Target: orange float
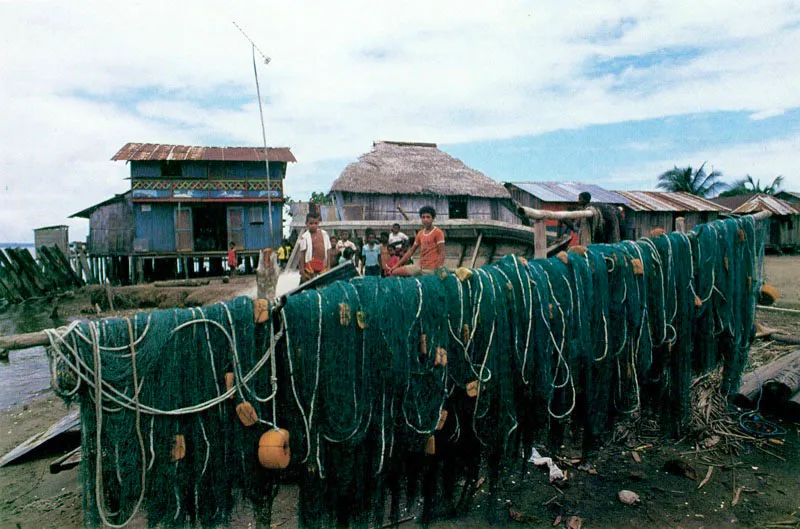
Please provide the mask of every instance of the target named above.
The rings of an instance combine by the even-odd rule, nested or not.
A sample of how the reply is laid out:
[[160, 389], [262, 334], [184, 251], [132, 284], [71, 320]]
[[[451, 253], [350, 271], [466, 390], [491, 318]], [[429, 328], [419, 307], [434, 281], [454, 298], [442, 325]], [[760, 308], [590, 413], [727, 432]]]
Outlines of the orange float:
[[245, 427], [249, 427], [258, 422], [258, 416], [253, 406], [248, 401], [244, 401], [236, 406], [236, 412], [239, 419]]
[[173, 445], [171, 451], [171, 457], [172, 461], [178, 461], [184, 458], [186, 454], [186, 450], [185, 437], [181, 434], [175, 435]]
[[290, 440], [289, 432], [284, 429], [274, 429], [266, 432], [259, 438], [258, 459], [262, 467], [273, 470], [279, 470], [287, 468], [290, 462], [291, 456], [289, 438]]

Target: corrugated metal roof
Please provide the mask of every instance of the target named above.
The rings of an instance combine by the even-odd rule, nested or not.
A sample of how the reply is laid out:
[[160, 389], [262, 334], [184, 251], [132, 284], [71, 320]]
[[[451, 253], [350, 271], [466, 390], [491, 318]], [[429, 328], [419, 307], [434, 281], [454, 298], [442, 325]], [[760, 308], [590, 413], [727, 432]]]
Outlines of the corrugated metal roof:
[[628, 206], [635, 211], [687, 212], [729, 212], [728, 208], [703, 198], [684, 192], [629, 191], [616, 191], [630, 200]]
[[755, 195], [746, 202], [734, 210], [733, 213], [738, 214], [746, 214], [755, 213], [761, 211], [769, 211], [775, 215], [800, 215], [800, 209], [796, 208], [788, 202], [770, 195]]
[[577, 202], [579, 193], [588, 192], [592, 195], [592, 201], [595, 202], [615, 204], [627, 204], [628, 199], [615, 192], [609, 191], [597, 185], [574, 182], [507, 182], [539, 199], [545, 202]]
[[[191, 160], [214, 161], [245, 161], [256, 162], [265, 160], [263, 147], [212, 147], [141, 143], [127, 143], [112, 157], [112, 161], [152, 161], [169, 160], [182, 161]], [[289, 147], [269, 147], [268, 152], [269, 160], [276, 162], [297, 162]]]
[[106, 205], [116, 202], [125, 200], [131, 194], [131, 190], [121, 194], [116, 194], [115, 196], [101, 202], [93, 205], [85, 209], [73, 214], [68, 217], [70, 218], [83, 218], [90, 219], [92, 213], [97, 209]]

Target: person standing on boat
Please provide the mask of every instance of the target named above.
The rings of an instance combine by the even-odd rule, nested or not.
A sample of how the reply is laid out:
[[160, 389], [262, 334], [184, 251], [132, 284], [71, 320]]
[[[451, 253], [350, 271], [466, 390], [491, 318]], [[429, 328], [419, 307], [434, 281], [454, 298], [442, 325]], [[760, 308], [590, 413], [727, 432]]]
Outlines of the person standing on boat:
[[319, 213], [315, 211], [307, 214], [305, 225], [307, 229], [298, 240], [300, 259], [301, 284], [325, 272], [329, 269], [328, 264], [328, 257], [331, 246], [330, 240], [326, 231], [319, 228], [321, 217]]
[[[394, 267], [390, 268], [391, 276], [416, 276], [433, 274], [435, 270], [443, 265], [445, 257], [445, 237], [443, 231], [433, 225], [436, 214], [435, 209], [430, 206], [424, 206], [418, 211], [423, 227], [417, 234], [413, 244]], [[420, 254], [419, 264], [405, 265], [419, 248]]]

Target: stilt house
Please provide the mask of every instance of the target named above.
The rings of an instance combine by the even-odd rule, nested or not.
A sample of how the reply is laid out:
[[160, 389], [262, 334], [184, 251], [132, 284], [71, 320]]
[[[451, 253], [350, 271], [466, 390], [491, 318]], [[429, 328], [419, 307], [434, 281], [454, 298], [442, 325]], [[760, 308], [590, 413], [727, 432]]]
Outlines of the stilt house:
[[332, 185], [331, 190], [338, 218], [342, 220], [404, 220], [407, 215], [410, 220], [415, 220], [419, 208], [425, 205], [434, 206], [438, 219], [500, 220], [511, 223], [521, 223], [511, 204], [509, 192], [499, 183], [437, 148], [437, 144], [379, 141], [373, 144], [373, 149], [346, 167]]
[[720, 214], [728, 213], [729, 209], [722, 205], [695, 195], [683, 192], [631, 191], [616, 191], [627, 199], [628, 203], [623, 206], [624, 216], [624, 238], [631, 240], [647, 237], [652, 229], [660, 228], [670, 233], [676, 229], [676, 219], [680, 217], [684, 218], [686, 229], [690, 230], [701, 224], [717, 220]]
[[108, 261], [109, 276], [122, 282], [168, 277], [183, 269], [184, 275], [222, 272], [222, 264], [230, 241], [234, 241], [246, 264], [252, 264], [249, 258], [263, 248], [277, 247], [280, 243], [282, 230], [283, 182], [289, 162], [297, 162], [289, 148], [271, 148], [267, 150], [269, 177], [263, 148], [245, 147], [213, 147], [127, 143], [111, 160], [130, 162], [131, 190], [71, 215], [91, 220], [87, 248], [89, 256]]

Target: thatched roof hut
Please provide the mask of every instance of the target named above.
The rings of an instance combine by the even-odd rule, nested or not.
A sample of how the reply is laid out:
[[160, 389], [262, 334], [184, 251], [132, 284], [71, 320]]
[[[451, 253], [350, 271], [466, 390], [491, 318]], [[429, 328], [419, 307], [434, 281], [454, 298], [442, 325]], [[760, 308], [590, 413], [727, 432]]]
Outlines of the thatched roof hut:
[[402, 219], [401, 209], [411, 214], [424, 204], [435, 207], [440, 218], [476, 218], [515, 221], [515, 216], [500, 212], [508, 209], [500, 206], [510, 206], [510, 194], [503, 185], [437, 148], [436, 144], [382, 141], [374, 143], [371, 151], [360, 156], [358, 161], [349, 164], [332, 184], [331, 191], [338, 206], [363, 205], [364, 220], [379, 220]]

